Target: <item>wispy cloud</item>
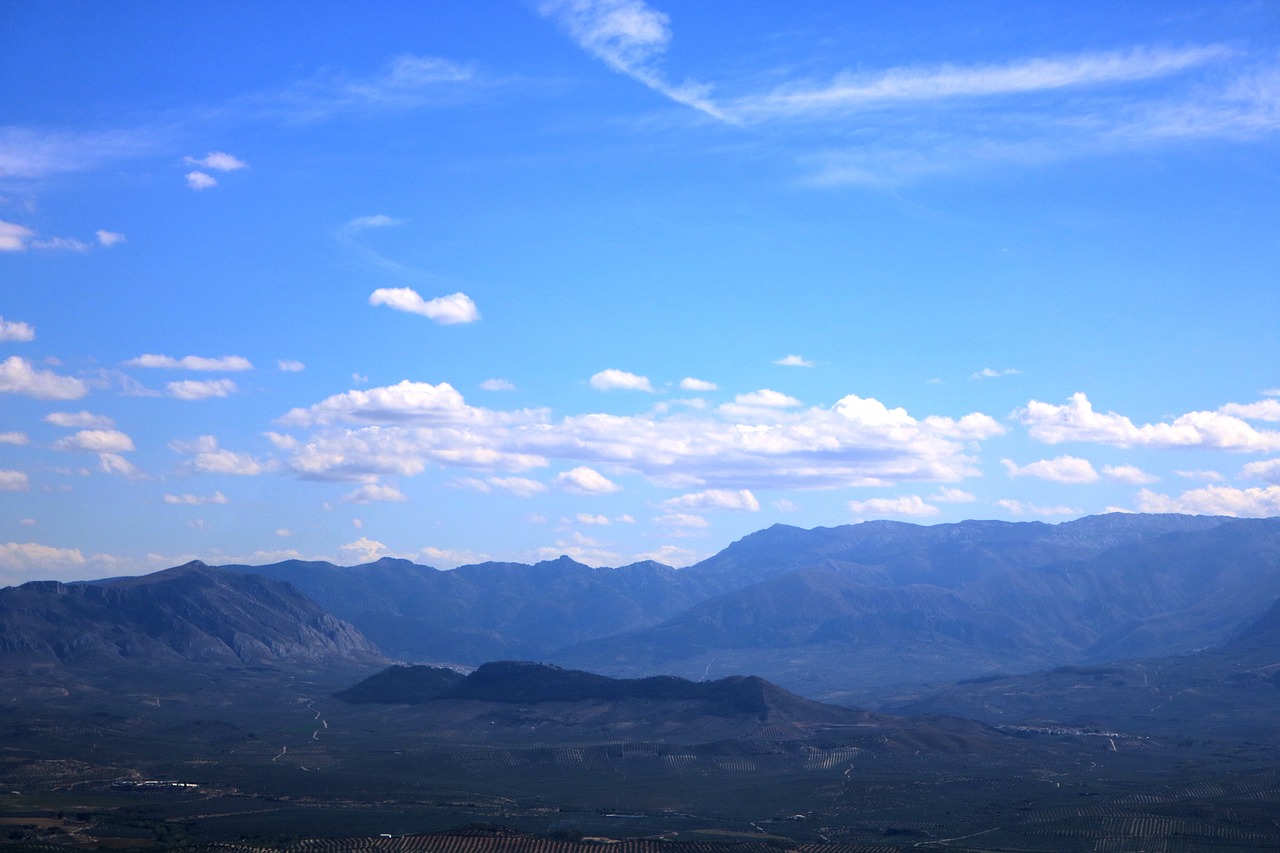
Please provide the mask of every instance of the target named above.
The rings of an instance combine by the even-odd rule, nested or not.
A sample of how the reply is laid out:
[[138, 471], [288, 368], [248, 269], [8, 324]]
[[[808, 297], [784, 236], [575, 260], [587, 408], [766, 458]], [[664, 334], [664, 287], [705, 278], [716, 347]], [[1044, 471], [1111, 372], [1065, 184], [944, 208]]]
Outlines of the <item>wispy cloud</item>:
[[999, 64], [964, 66], [950, 65], [896, 68], [869, 74], [840, 73], [827, 83], [794, 83], [763, 94], [742, 97], [731, 103], [728, 111], [746, 122], [845, 114], [851, 110], [891, 107], [911, 102], [938, 102], [1044, 92], [1068, 88], [1106, 86], [1168, 76], [1227, 57], [1230, 52], [1219, 45], [1175, 50], [1134, 49], [1126, 52], [1088, 53], [1050, 58], [1035, 57]]
[[550, 0], [539, 7], [543, 14], [554, 19], [582, 48], [614, 70], [677, 102], [724, 121], [734, 121], [710, 99], [711, 86], [690, 80], [674, 84], [660, 70], [658, 63], [672, 37], [667, 15], [654, 9], [641, 0]]

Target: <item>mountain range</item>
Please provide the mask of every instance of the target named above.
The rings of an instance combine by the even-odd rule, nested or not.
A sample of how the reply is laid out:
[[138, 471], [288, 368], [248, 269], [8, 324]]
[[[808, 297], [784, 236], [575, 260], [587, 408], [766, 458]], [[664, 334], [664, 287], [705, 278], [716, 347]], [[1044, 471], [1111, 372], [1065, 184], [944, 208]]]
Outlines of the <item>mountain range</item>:
[[778, 525], [743, 538], [707, 560], [679, 571], [650, 561], [612, 569], [595, 569], [566, 558], [534, 564], [484, 563], [443, 571], [393, 558], [346, 568], [327, 563], [291, 561], [265, 566], [226, 565], [227, 570], [288, 581], [330, 612], [356, 626], [390, 658], [471, 667], [496, 659], [542, 660], [619, 677], [671, 674], [697, 679], [751, 672], [809, 696], [856, 703], [907, 682], [947, 683], [959, 679], [1137, 657], [1182, 654], [1223, 642], [1280, 596], [1280, 520], [1150, 514], [1109, 514], [1058, 524], [975, 521], [929, 526], [884, 521], [810, 530]]

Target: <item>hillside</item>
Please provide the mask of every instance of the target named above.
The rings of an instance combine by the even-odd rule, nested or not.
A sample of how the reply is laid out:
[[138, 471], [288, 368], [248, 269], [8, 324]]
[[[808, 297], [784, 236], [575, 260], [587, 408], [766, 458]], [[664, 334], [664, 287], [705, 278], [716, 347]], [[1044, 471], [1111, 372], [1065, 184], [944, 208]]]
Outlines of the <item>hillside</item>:
[[1134, 733], [1270, 740], [1280, 725], [1280, 604], [1278, 600], [1259, 618], [1223, 645], [1180, 656], [1116, 661], [1100, 666], [1068, 666], [1022, 676], [994, 676], [965, 681], [941, 690], [913, 696], [902, 696], [882, 706], [899, 713], [942, 713], [1007, 725], [1062, 725], [1121, 730]]
[[968, 749], [981, 752], [992, 749], [1003, 737], [985, 726], [955, 719], [924, 718], [912, 720], [810, 701], [756, 676], [733, 676], [703, 683], [664, 675], [638, 679], [616, 679], [592, 673], [527, 662], [506, 661], [487, 663], [465, 677], [444, 668], [394, 666], [334, 695], [350, 704], [412, 706], [397, 717], [403, 724], [410, 719], [425, 731], [445, 731], [450, 737], [519, 742], [539, 739], [578, 743], [609, 743], [619, 738], [688, 743], [711, 743], [746, 738], [765, 738], [776, 741], [804, 738], [823, 733], [843, 733], [866, 738], [879, 734], [888, 748]]
[[356, 628], [332, 616], [289, 585], [263, 578], [228, 572], [196, 562], [150, 575], [86, 584], [35, 582], [0, 590], [0, 665], [9, 670], [39, 665], [58, 664], [87, 671], [124, 663], [158, 670], [186, 665], [257, 666], [282, 665], [311, 667], [342, 663], [368, 663], [381, 659], [378, 650]]

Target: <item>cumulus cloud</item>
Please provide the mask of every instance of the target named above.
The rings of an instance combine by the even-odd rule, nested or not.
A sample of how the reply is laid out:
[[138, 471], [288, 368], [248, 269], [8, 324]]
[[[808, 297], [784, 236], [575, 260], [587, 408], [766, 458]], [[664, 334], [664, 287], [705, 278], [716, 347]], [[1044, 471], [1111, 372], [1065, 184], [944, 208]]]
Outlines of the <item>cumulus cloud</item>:
[[29, 488], [29, 476], [24, 472], [11, 469], [0, 469], [0, 491], [27, 491]]
[[1063, 484], [1080, 484], [1097, 482], [1099, 476], [1091, 464], [1085, 459], [1065, 455], [1049, 460], [1042, 460], [1021, 466], [1008, 459], [1002, 459], [1001, 462], [1010, 477], [1030, 476]]
[[1280, 449], [1280, 432], [1256, 430], [1242, 419], [1223, 412], [1198, 411], [1180, 415], [1171, 422], [1136, 425], [1127, 417], [1113, 412], [1097, 413], [1084, 393], [1077, 392], [1065, 406], [1033, 401], [1015, 413], [1033, 439], [1051, 444], [1073, 441], [1100, 443], [1119, 447], [1186, 448], [1204, 448], [1237, 451], [1263, 451]]
[[184, 157], [183, 161], [185, 164], [215, 171], [233, 171], [247, 168], [248, 164], [233, 155], [223, 152], [210, 152], [203, 158]]
[[32, 542], [23, 543], [7, 542], [0, 545], [0, 585], [20, 584], [30, 580], [60, 578], [65, 580], [78, 579], [84, 574], [89, 562], [80, 550], [50, 546]]
[[30, 440], [26, 433], [19, 431], [8, 431], [4, 432], [0, 432], [0, 444], [19, 445], [27, 445]]
[[1016, 375], [1022, 372], [1015, 368], [1007, 368], [1003, 370], [996, 370], [985, 366], [984, 368], [971, 374], [971, 378], [976, 379], [1001, 377], [999, 376]]
[[791, 354], [774, 361], [774, 364], [780, 366], [812, 368], [814, 363], [797, 354]]
[[679, 387], [683, 390], [701, 393], [712, 392], [718, 390], [718, 385], [712, 382], [692, 377], [686, 377], [680, 381]]
[[38, 399], [57, 400], [66, 400], [77, 399], [89, 393], [87, 383], [75, 378], [57, 375], [53, 372], [34, 368], [29, 361], [17, 356], [12, 356], [0, 363], [0, 393], [11, 393], [20, 394]]
[[[954, 481], [979, 473], [966, 444], [1004, 433], [1004, 428], [986, 414], [973, 413], [957, 419], [932, 415], [919, 421], [900, 408], [891, 409], [874, 399], [848, 395], [831, 408], [788, 406], [723, 406], [709, 414], [625, 416], [583, 414], [553, 422], [546, 410], [499, 411], [468, 405], [452, 385], [405, 382], [392, 386], [350, 391], [289, 412], [279, 421], [290, 426], [315, 427], [317, 431], [291, 449], [289, 467], [306, 477], [366, 480], [372, 477], [417, 475], [429, 465], [519, 471], [550, 465], [552, 458], [589, 465], [600, 463], [641, 474], [666, 487], [687, 490], [706, 488], [825, 488], [890, 485], [908, 481]], [[759, 398], [743, 395], [750, 402], [786, 402], [770, 395]]]
[[98, 453], [99, 468], [103, 473], [128, 477], [136, 477], [141, 476], [141, 471], [124, 457], [117, 453]]
[[476, 304], [465, 294], [460, 292], [427, 300], [411, 288], [379, 288], [372, 293], [368, 300], [370, 305], [385, 305], [394, 310], [421, 315], [443, 325], [471, 323], [481, 319]]
[[305, 370], [305, 364], [300, 361], [284, 359], [277, 359], [277, 365], [278, 369], [283, 372], [301, 372]]
[[602, 391], [617, 390], [628, 390], [652, 393], [653, 391], [649, 378], [624, 371], [610, 368], [594, 374], [589, 381], [589, 385], [594, 389]]
[[1176, 497], [1172, 497], [1143, 489], [1138, 495], [1138, 505], [1142, 512], [1177, 513], [1242, 517], [1271, 517], [1280, 515], [1280, 485], [1241, 489], [1229, 486], [1210, 485], [1203, 488], [1187, 491]]
[[735, 401], [738, 405], [745, 406], [775, 408], [789, 408], [802, 405], [800, 401], [793, 397], [768, 389], [762, 389], [748, 394], [735, 395]]
[[559, 474], [554, 479], [555, 484], [560, 488], [574, 493], [601, 495], [620, 491], [621, 487], [590, 467], [580, 466]]
[[934, 515], [940, 513], [938, 508], [926, 502], [920, 497], [913, 494], [894, 498], [875, 498], [861, 501], [853, 500], [848, 503], [849, 508], [855, 516], [906, 516], [913, 517]]
[[1220, 482], [1226, 479], [1221, 473], [1211, 470], [1175, 470], [1175, 474], [1185, 479], [1197, 480], [1205, 482]]
[[218, 379], [214, 380], [181, 380], [167, 383], [166, 388], [170, 396], [183, 400], [192, 401], [226, 397], [238, 391], [238, 387], [234, 381], [229, 379]]
[[397, 488], [390, 485], [367, 484], [343, 496], [341, 500], [345, 503], [367, 504], [375, 502], [404, 502], [409, 499]]
[[1113, 481], [1136, 485], [1143, 485], [1157, 482], [1160, 478], [1132, 465], [1122, 465], [1118, 466], [1104, 465], [1103, 470], [1103, 475]]
[[1280, 458], [1249, 463], [1244, 466], [1241, 472], [1241, 476], [1251, 478], [1261, 479], [1267, 482], [1280, 484]]
[[760, 504], [750, 490], [744, 489], [739, 490], [711, 489], [704, 491], [686, 494], [663, 501], [664, 506], [688, 509], [705, 509], [712, 508], [754, 512], [760, 509]]
[[1247, 420], [1259, 420], [1273, 422], [1280, 422], [1280, 400], [1274, 397], [1249, 404], [1226, 404], [1218, 410], [1223, 414]]
[[69, 450], [108, 453], [133, 452], [135, 448], [133, 441], [127, 434], [116, 430], [91, 429], [81, 430], [74, 434], [56, 441], [53, 446], [56, 450]]
[[215, 491], [212, 495], [180, 494], [164, 494], [163, 499], [164, 503], [172, 505], [184, 505], [195, 506], [215, 504], [226, 504], [229, 500], [219, 491]]
[[27, 250], [29, 240], [36, 236], [36, 232], [24, 226], [0, 220], [0, 251], [7, 251], [14, 252]]
[[387, 555], [387, 546], [380, 542], [362, 536], [359, 540], [340, 546], [339, 551], [349, 555], [360, 564], [373, 562]]
[[189, 355], [179, 359], [171, 356], [156, 354], [144, 354], [126, 362], [126, 366], [163, 369], [176, 369], [209, 372], [235, 372], [253, 370], [253, 364], [247, 359], [240, 356], [226, 356], [214, 358]]
[[189, 441], [176, 440], [169, 442], [169, 448], [178, 454], [191, 457], [186, 464], [189, 469], [202, 473], [253, 476], [269, 472], [276, 469], [277, 465], [274, 460], [260, 461], [246, 453], [233, 451], [221, 448], [216, 437], [209, 435], [205, 435]]
[[115, 423], [110, 417], [83, 410], [75, 413], [67, 412], [53, 412], [46, 415], [42, 420], [52, 425], [67, 428], [110, 429], [114, 427]]
[[479, 387], [483, 390], [488, 391], [513, 391], [517, 390], [516, 386], [508, 380], [500, 378], [491, 378], [481, 382]]
[[108, 248], [128, 241], [123, 233], [102, 229], [94, 231], [99, 245]]
[[187, 186], [191, 189], [197, 191], [205, 190], [216, 186], [218, 182], [215, 178], [205, 172], [194, 170], [185, 175]]
[[547, 486], [540, 482], [526, 478], [516, 477], [499, 477], [493, 476], [486, 480], [492, 486], [520, 497], [529, 497], [547, 490]]
[[1004, 509], [1012, 515], [1021, 515], [1028, 514], [1045, 516], [1080, 515], [1081, 511], [1064, 505], [1050, 506], [1043, 506], [1032, 503], [1023, 503], [1016, 500], [1006, 499], [996, 501], [995, 505]]
[[590, 525], [606, 526], [610, 524], [610, 520], [605, 516], [596, 514], [580, 513], [575, 517], [578, 522], [583, 524]]
[[938, 503], [971, 503], [976, 501], [976, 496], [970, 493], [960, 489], [944, 487], [928, 499]]
[[17, 342], [28, 342], [35, 339], [35, 328], [25, 322], [4, 320], [4, 316], [0, 316], [0, 341]]

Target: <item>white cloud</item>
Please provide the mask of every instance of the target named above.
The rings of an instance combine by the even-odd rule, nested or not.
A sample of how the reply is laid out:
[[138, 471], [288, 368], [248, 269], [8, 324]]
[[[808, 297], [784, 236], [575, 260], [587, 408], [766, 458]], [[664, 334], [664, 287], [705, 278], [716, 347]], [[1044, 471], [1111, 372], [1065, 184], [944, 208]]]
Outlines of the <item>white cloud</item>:
[[557, 475], [554, 479], [555, 484], [564, 490], [582, 494], [607, 494], [620, 491], [621, 487], [590, 467], [580, 466]]
[[0, 363], [0, 393], [15, 393], [40, 399], [59, 400], [77, 399], [88, 394], [88, 385], [77, 378], [61, 376], [49, 371], [34, 369], [29, 361], [17, 356], [13, 356]]
[[292, 531], [286, 528], [278, 528], [274, 531], [274, 535], [281, 538], [287, 538], [293, 535]]
[[27, 250], [29, 240], [36, 236], [36, 232], [29, 228], [17, 224], [4, 221], [0, 221], [0, 251], [14, 252]]
[[673, 84], [657, 69], [656, 62], [665, 51], [671, 36], [668, 16], [650, 7], [642, 0], [547, 0], [540, 5], [541, 13], [555, 19], [581, 47], [616, 72], [623, 74], [674, 101], [699, 110], [714, 117], [724, 119], [724, 115], [709, 99], [710, 87], [691, 81]]
[[298, 448], [301, 442], [291, 435], [278, 433], [271, 431], [267, 431], [262, 434], [277, 448], [283, 450], [292, 450]]
[[260, 461], [246, 453], [227, 450], [220, 447], [217, 438], [208, 434], [190, 441], [174, 440], [169, 443], [169, 448], [174, 452], [192, 457], [187, 464], [190, 469], [203, 473], [254, 476], [272, 471], [278, 467], [274, 460]]
[[26, 433], [19, 431], [8, 431], [6, 432], [0, 432], [0, 444], [19, 445], [28, 445], [30, 440]]
[[1226, 479], [1221, 473], [1211, 470], [1175, 470], [1175, 474], [1185, 479], [1197, 480], [1207, 482], [1220, 482]]
[[1062, 505], [1052, 506], [1042, 506], [1032, 503], [1024, 504], [1015, 500], [997, 500], [995, 505], [1004, 509], [1014, 515], [1031, 514], [1041, 516], [1081, 515], [1080, 510]]
[[0, 544], [0, 570], [5, 571], [0, 577], [0, 584], [18, 584], [35, 579], [77, 579], [83, 574], [89, 563], [80, 550], [48, 546], [32, 542], [24, 543], [9, 542]]
[[419, 552], [421, 557], [428, 564], [436, 567], [455, 568], [461, 565], [475, 564], [489, 559], [488, 554], [462, 549], [452, 549], [429, 546], [424, 548]]
[[580, 513], [576, 515], [576, 519], [579, 523], [596, 526], [608, 526], [611, 522], [607, 517], [602, 515], [595, 515], [587, 513]]
[[300, 361], [284, 359], [277, 359], [277, 365], [278, 369], [283, 372], [301, 372], [305, 370], [305, 364]]
[[675, 513], [653, 518], [654, 523], [664, 526], [692, 529], [700, 529], [709, 527], [710, 523], [703, 517], [695, 514], [681, 513]]
[[950, 100], [1027, 93], [1144, 80], [1172, 75], [1226, 57], [1225, 48], [1210, 47], [1175, 50], [1134, 49], [1128, 52], [1088, 53], [1049, 59], [1035, 58], [998, 65], [914, 67], [897, 68], [866, 74], [840, 73], [830, 83], [785, 86], [763, 96], [750, 96], [734, 104], [731, 110], [745, 120], [756, 121], [812, 115], [829, 115], [901, 103]]
[[1280, 484], [1280, 458], [1249, 463], [1244, 466], [1240, 476], [1260, 479], [1271, 483]]
[[875, 498], [862, 501], [854, 500], [848, 502], [849, 510], [856, 516], [909, 516], [913, 517], [934, 515], [940, 512], [937, 507], [927, 503], [920, 497], [914, 494], [893, 498]]
[[1280, 399], [1272, 398], [1249, 404], [1226, 404], [1218, 410], [1223, 414], [1249, 420], [1259, 420], [1273, 422], [1280, 422]]
[[238, 391], [238, 387], [235, 382], [229, 379], [218, 379], [214, 380], [181, 380], [167, 383], [166, 388], [170, 395], [180, 400], [193, 401], [226, 397]]
[[495, 477], [488, 477], [488, 483], [494, 487], [521, 497], [529, 497], [547, 490], [547, 486], [540, 482], [525, 478], [517, 477]]
[[1021, 371], [1015, 368], [1009, 368], [1002, 370], [996, 370], [985, 366], [983, 369], [971, 374], [971, 378], [975, 379], [986, 378], [992, 378], [1009, 375], [1018, 375]]
[[745, 489], [737, 490], [711, 489], [699, 492], [691, 493], [664, 500], [663, 505], [675, 508], [696, 509], [712, 508], [754, 512], [760, 509], [759, 503], [751, 491]]
[[214, 371], [235, 372], [253, 370], [253, 364], [247, 359], [240, 356], [226, 356], [214, 358], [188, 355], [180, 359], [171, 356], [156, 354], [145, 354], [125, 362], [126, 366], [147, 368], [176, 369], [210, 372]]
[[1127, 417], [1114, 413], [1097, 413], [1083, 393], [1075, 393], [1067, 404], [1059, 406], [1033, 400], [1024, 408], [1015, 413], [1028, 430], [1033, 439], [1051, 444], [1073, 441], [1093, 442], [1122, 447], [1140, 446], [1158, 448], [1208, 448], [1237, 451], [1262, 451], [1280, 449], [1280, 432], [1256, 430], [1239, 418], [1219, 412], [1198, 411], [1180, 415], [1170, 423], [1136, 425]]
[[108, 248], [128, 241], [123, 233], [102, 229], [94, 231], [99, 245]]
[[53, 412], [46, 415], [42, 420], [52, 425], [67, 428], [110, 429], [116, 425], [110, 417], [83, 410], [75, 413], [65, 412]]
[[359, 540], [339, 547], [340, 552], [351, 554], [351, 558], [360, 564], [374, 562], [387, 554], [387, 546], [380, 542], [362, 536]]
[[690, 549], [681, 547], [671, 544], [665, 544], [651, 551], [638, 554], [634, 557], [634, 561], [651, 560], [666, 565], [679, 568], [689, 566], [703, 559], [704, 555]]
[[1124, 465], [1118, 466], [1104, 465], [1103, 470], [1104, 476], [1113, 481], [1136, 485], [1143, 485], [1157, 482], [1160, 478], [1132, 465]]
[[762, 389], [749, 393], [736, 395], [733, 404], [725, 404], [721, 405], [721, 410], [738, 412], [749, 409], [781, 409], [798, 407], [803, 404], [800, 400], [782, 393], [769, 389]]
[[971, 503], [976, 501], [976, 496], [968, 492], [959, 489], [943, 487], [937, 493], [928, 499], [940, 503]]
[[0, 315], [0, 341], [27, 342], [34, 340], [35, 336], [35, 328], [25, 322], [15, 321], [7, 321]]
[[488, 391], [513, 391], [517, 390], [516, 386], [508, 380], [500, 378], [491, 378], [481, 382], [479, 387], [483, 390]]
[[217, 185], [217, 180], [207, 173], [199, 171], [191, 171], [185, 175], [186, 182], [188, 187], [193, 190], [199, 191], [211, 188]]
[[27, 491], [29, 488], [29, 477], [25, 472], [9, 469], [0, 469], [0, 491]]
[[188, 505], [195, 506], [215, 504], [225, 504], [229, 501], [220, 491], [216, 491], [211, 495], [199, 495], [187, 493], [178, 495], [172, 494], [164, 494], [163, 499], [164, 503], [172, 505]]
[[1270, 517], [1280, 515], [1280, 485], [1274, 485], [1263, 488], [1240, 489], [1229, 486], [1210, 485], [1203, 488], [1188, 491], [1175, 498], [1144, 489], [1139, 493], [1138, 504], [1142, 512], [1179, 513], [1241, 517]]
[[594, 374], [589, 381], [589, 385], [594, 389], [602, 391], [617, 390], [628, 390], [652, 393], [653, 389], [648, 378], [624, 371], [610, 368]]
[[203, 158], [184, 157], [183, 162], [186, 164], [216, 171], [232, 171], [247, 168], [248, 164], [230, 154], [223, 152], [210, 152]]
[[404, 502], [409, 499], [397, 488], [390, 485], [367, 484], [344, 496], [340, 501], [347, 503], [367, 504], [375, 502]]
[[31, 248], [53, 251], [66, 251], [85, 252], [91, 248], [89, 244], [76, 238], [52, 237], [47, 239], [33, 240], [30, 244]]
[[136, 449], [132, 440], [127, 434], [116, 430], [91, 429], [81, 430], [74, 434], [60, 439], [52, 445], [56, 450], [82, 451], [101, 453], [112, 453], [131, 452]]
[[1021, 466], [1008, 459], [1002, 459], [1001, 462], [1010, 477], [1029, 476], [1060, 483], [1071, 484], [1093, 483], [1099, 479], [1097, 472], [1086, 459], [1064, 455], [1050, 460], [1042, 460]]
[[712, 382], [692, 377], [686, 377], [680, 381], [679, 387], [683, 390], [701, 393], [712, 392], [718, 390], [718, 386]]
[[775, 361], [774, 364], [779, 366], [798, 367], [810, 368], [814, 366], [813, 362], [799, 355], [791, 354]]
[[124, 457], [117, 453], [105, 452], [98, 454], [99, 468], [103, 473], [128, 477], [141, 477], [141, 471]]
[[[552, 465], [552, 460], [641, 474], [662, 487], [681, 490], [882, 486], [915, 481], [953, 482], [978, 473], [971, 444], [1005, 432], [990, 416], [975, 413], [956, 419], [934, 415], [918, 421], [901, 408], [890, 409], [877, 400], [849, 395], [830, 408], [731, 404], [706, 413], [650, 413], [639, 416], [581, 414], [553, 421], [546, 410], [496, 410], [468, 405], [452, 385], [403, 382], [396, 385], [346, 392], [286, 414], [279, 423], [316, 429], [293, 449], [288, 460], [293, 471], [310, 478], [367, 480], [374, 477], [415, 476], [431, 465], [517, 472]], [[750, 402], [787, 403], [792, 399], [774, 394], [744, 397]]]
[[476, 78], [472, 70], [444, 58], [425, 56], [401, 55], [393, 58], [374, 75], [355, 77], [327, 72], [296, 83], [281, 91], [262, 94], [246, 99], [244, 107], [256, 107], [271, 117], [281, 117], [295, 121], [320, 121], [340, 114], [411, 109], [456, 96], [461, 84]]
[[410, 288], [379, 288], [372, 293], [368, 300], [370, 305], [384, 305], [398, 311], [421, 315], [443, 325], [471, 323], [481, 319], [476, 305], [466, 294], [459, 292], [426, 301], [415, 291]]

